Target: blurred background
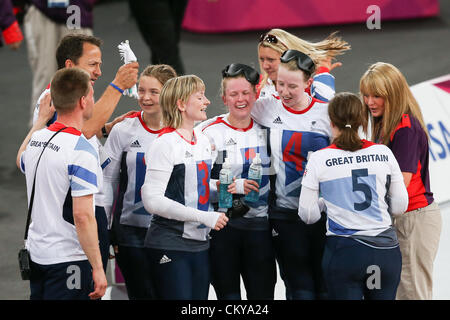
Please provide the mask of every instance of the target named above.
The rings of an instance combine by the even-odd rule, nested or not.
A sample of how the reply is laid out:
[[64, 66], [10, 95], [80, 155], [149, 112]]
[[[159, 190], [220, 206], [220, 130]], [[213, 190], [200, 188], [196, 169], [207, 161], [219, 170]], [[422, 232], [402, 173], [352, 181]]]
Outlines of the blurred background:
[[[251, 65], [258, 69], [257, 46], [260, 34], [274, 27], [280, 27], [308, 41], [319, 41], [335, 31], [352, 46], [351, 50], [337, 59], [344, 64], [332, 72], [336, 79], [336, 92], [345, 91], [358, 92], [360, 77], [371, 63], [379, 61], [392, 63], [402, 71], [410, 85], [450, 74], [450, 0], [439, 0], [307, 1], [287, 0], [275, 1], [249, 0], [190, 0], [187, 8], [180, 37], [179, 47], [186, 74], [196, 74], [205, 81], [206, 95], [211, 102], [207, 112], [210, 117], [226, 112], [218, 93], [222, 71], [227, 64], [238, 62]], [[0, 135], [2, 143], [0, 154], [0, 300], [29, 299], [29, 283], [20, 279], [17, 262], [17, 253], [22, 244], [27, 210], [27, 201], [24, 177], [15, 166], [16, 152], [28, 131], [29, 112], [31, 95], [31, 71], [27, 58], [27, 50], [25, 41], [16, 52], [4, 46], [0, 50], [0, 105], [1, 115]], [[151, 53], [141, 34], [131, 13], [127, 1], [115, 0], [97, 1], [94, 10], [94, 34], [104, 41], [102, 48], [103, 60], [102, 75], [95, 85], [95, 97], [99, 98], [122, 63], [117, 47], [120, 42], [127, 40], [138, 59], [141, 71], [150, 63]], [[435, 267], [434, 299], [450, 299], [450, 278], [447, 274], [450, 266], [449, 224], [445, 219], [440, 249]], [[366, 11], [369, 3], [379, 5], [381, 18], [380, 29], [369, 29], [366, 20], [372, 15]], [[113, 117], [139, 107], [136, 100], [124, 96], [115, 111]], [[280, 278], [277, 284], [277, 299], [285, 298]], [[443, 215], [450, 213], [447, 203], [442, 203]], [[450, 136], [444, 138], [450, 153]], [[118, 299], [127, 297], [117, 294]]]

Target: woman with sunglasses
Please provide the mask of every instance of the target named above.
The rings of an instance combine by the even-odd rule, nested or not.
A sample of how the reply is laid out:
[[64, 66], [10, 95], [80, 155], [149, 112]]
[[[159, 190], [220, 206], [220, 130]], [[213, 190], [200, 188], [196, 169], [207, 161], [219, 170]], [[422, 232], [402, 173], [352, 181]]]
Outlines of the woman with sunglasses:
[[323, 219], [309, 227], [300, 220], [297, 213], [303, 173], [310, 153], [328, 146], [330, 142], [331, 130], [327, 109], [327, 104], [310, 96], [305, 90], [311, 83], [315, 67], [313, 60], [305, 54], [296, 50], [289, 50], [283, 53], [277, 74], [277, 86], [279, 97], [271, 95], [257, 100], [252, 111], [252, 118], [261, 125], [270, 129], [269, 140], [274, 174], [271, 178], [271, 186], [269, 200], [269, 216], [273, 231], [273, 240], [281, 275], [286, 285], [286, 294], [288, 299], [314, 299], [325, 298], [320, 266], [325, 238], [325, 224]]
[[170, 79], [176, 77], [176, 72], [170, 65], [150, 65], [140, 75], [138, 87], [138, 103], [142, 110], [129, 116], [125, 120], [113, 127], [105, 144], [105, 150], [109, 157], [105, 163], [104, 174], [105, 186], [109, 201], [114, 206], [106, 211], [111, 212], [112, 222], [111, 234], [116, 260], [124, 277], [129, 300], [152, 299], [152, 287], [148, 272], [149, 268], [144, 247], [144, 239], [151, 220], [151, 214], [145, 210], [141, 197], [141, 188], [144, 181], [146, 166], [144, 162], [145, 153], [150, 145], [161, 132], [162, 128], [161, 120], [162, 116], [159, 101], [159, 95], [164, 84]]
[[330, 102], [328, 108], [333, 134], [333, 144], [312, 154], [308, 162], [302, 181], [302, 190], [299, 202], [299, 217], [308, 224], [318, 221], [321, 217], [321, 212], [326, 211], [327, 219], [327, 238], [322, 265], [329, 298], [343, 300], [394, 300], [399, 282], [402, 263], [402, 258], [395, 229], [392, 225], [391, 215], [399, 216], [406, 210], [408, 203], [408, 196], [399, 166], [391, 150], [386, 146], [359, 139], [358, 127], [367, 128], [367, 113], [358, 96], [351, 93], [339, 93]]
[[274, 94], [277, 95], [276, 84], [278, 68], [282, 53], [289, 49], [297, 50], [310, 56], [318, 67], [313, 77], [313, 81], [308, 88], [310, 95], [322, 101], [327, 101], [333, 97], [335, 91], [334, 78], [330, 73], [331, 70], [342, 65], [340, 62], [330, 63], [337, 55], [343, 55], [345, 51], [350, 50], [350, 45], [337, 36], [335, 32], [329, 35], [326, 39], [315, 43], [306, 41], [296, 36], [281, 29], [273, 29], [268, 32], [261, 35], [258, 45], [258, 58], [262, 75], [262, 80], [258, 86], [259, 96], [263, 97]]
[[[260, 79], [257, 71], [247, 65], [235, 63], [227, 66], [222, 72], [221, 96], [224, 103], [230, 111], [227, 115], [218, 117], [202, 131], [207, 135], [214, 146], [216, 155], [211, 174], [211, 180], [216, 182], [219, 190], [224, 186], [220, 185], [219, 173], [225, 160], [230, 164], [234, 182], [228, 186], [228, 190], [233, 196], [233, 205], [231, 209], [225, 210], [230, 219], [226, 227], [220, 231], [211, 231], [211, 246], [210, 250], [212, 283], [219, 300], [241, 300], [240, 283], [240, 277], [242, 276], [248, 300], [273, 300], [276, 280], [276, 265], [267, 212], [268, 208], [269, 176], [270, 158], [267, 151], [266, 131], [251, 118], [251, 111], [256, 100], [256, 85]], [[258, 153], [262, 162], [263, 172], [261, 184], [248, 179], [250, 164]], [[259, 199], [255, 202], [249, 202], [243, 197], [251, 191], [259, 192]], [[218, 200], [212, 200], [214, 207], [218, 206]], [[213, 191], [211, 200], [215, 198]], [[239, 206], [235, 205], [238, 200]]]
[[159, 101], [161, 106], [163, 123], [166, 127], [153, 142], [145, 155], [146, 171], [145, 181], [141, 191], [145, 209], [153, 214], [152, 222], [147, 232], [145, 240], [155, 292], [156, 299], [181, 300], [207, 300], [210, 282], [209, 255], [209, 229], [221, 230], [229, 220], [224, 213], [210, 211], [210, 177], [212, 162], [212, 150], [208, 138], [202, 134], [194, 134], [194, 122], [206, 120], [206, 109], [210, 102], [205, 95], [205, 86], [202, 80], [193, 74], [170, 79], [163, 85]]

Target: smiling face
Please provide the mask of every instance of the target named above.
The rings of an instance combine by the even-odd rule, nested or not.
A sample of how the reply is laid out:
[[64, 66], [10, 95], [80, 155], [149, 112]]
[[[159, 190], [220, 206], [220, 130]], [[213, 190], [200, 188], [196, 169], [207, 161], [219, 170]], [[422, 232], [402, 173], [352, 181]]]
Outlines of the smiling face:
[[363, 97], [364, 102], [367, 106], [370, 112], [373, 117], [379, 117], [383, 116], [385, 108], [385, 99], [382, 97], [375, 95], [368, 94], [364, 94]]
[[309, 85], [312, 80], [305, 81], [304, 73], [300, 70], [294, 71], [289, 70], [281, 64], [280, 64], [279, 68], [276, 88], [279, 95], [284, 105], [291, 108], [298, 108], [302, 106], [302, 102], [305, 98], [305, 90]]
[[277, 74], [280, 61], [281, 54], [275, 50], [271, 48], [260, 45], [258, 49], [258, 56], [261, 68], [263, 70], [267, 73], [269, 78], [273, 81], [277, 81]]
[[[100, 77], [102, 73], [101, 74], [102, 57], [100, 48], [97, 46], [87, 42], [83, 43], [83, 52], [78, 60], [77, 64], [72, 65], [80, 68], [88, 72], [90, 76], [91, 84], [94, 85], [94, 82]], [[70, 61], [72, 60], [67, 60]]]
[[224, 89], [224, 94], [222, 97], [224, 104], [229, 108], [230, 114], [232, 117], [238, 120], [242, 120], [250, 118], [250, 114], [254, 104], [256, 100], [256, 93], [254, 87], [243, 77], [239, 77], [237, 78], [233, 78], [225, 79]]
[[141, 76], [138, 87], [138, 102], [142, 110], [147, 114], [151, 116], [157, 113], [161, 112], [159, 101], [159, 97], [162, 87], [162, 85], [156, 78], [147, 76]]
[[179, 101], [178, 107], [182, 114], [184, 122], [191, 122], [193, 123], [197, 121], [203, 121], [207, 119], [206, 111], [207, 107], [211, 102], [206, 98], [204, 89], [203, 88], [190, 95], [186, 102]]

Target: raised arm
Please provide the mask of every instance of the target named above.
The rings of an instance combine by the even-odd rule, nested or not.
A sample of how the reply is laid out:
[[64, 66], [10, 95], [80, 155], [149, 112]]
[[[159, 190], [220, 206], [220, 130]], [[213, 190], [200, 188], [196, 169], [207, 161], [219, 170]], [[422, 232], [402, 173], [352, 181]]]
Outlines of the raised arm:
[[[108, 86], [99, 100], [95, 104], [92, 117], [84, 123], [82, 132], [88, 139], [99, 133], [114, 111], [122, 95], [122, 91], [131, 87], [137, 82], [138, 76], [138, 68], [139, 66], [137, 62], [134, 62], [120, 66], [112, 83], [115, 86], [109, 85]], [[115, 88], [114, 86], [118, 87], [119, 89]]]

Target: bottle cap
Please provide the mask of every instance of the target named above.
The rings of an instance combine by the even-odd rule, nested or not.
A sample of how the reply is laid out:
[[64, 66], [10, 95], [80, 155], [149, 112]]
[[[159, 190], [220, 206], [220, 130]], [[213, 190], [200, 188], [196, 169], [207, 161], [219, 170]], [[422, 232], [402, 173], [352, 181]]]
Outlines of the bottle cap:
[[222, 164], [222, 168], [227, 168], [227, 169], [231, 168], [231, 165], [228, 157], [226, 157], [224, 163]]
[[255, 157], [253, 159], [252, 164], [261, 164], [261, 160], [260, 155], [259, 153], [256, 153]]

